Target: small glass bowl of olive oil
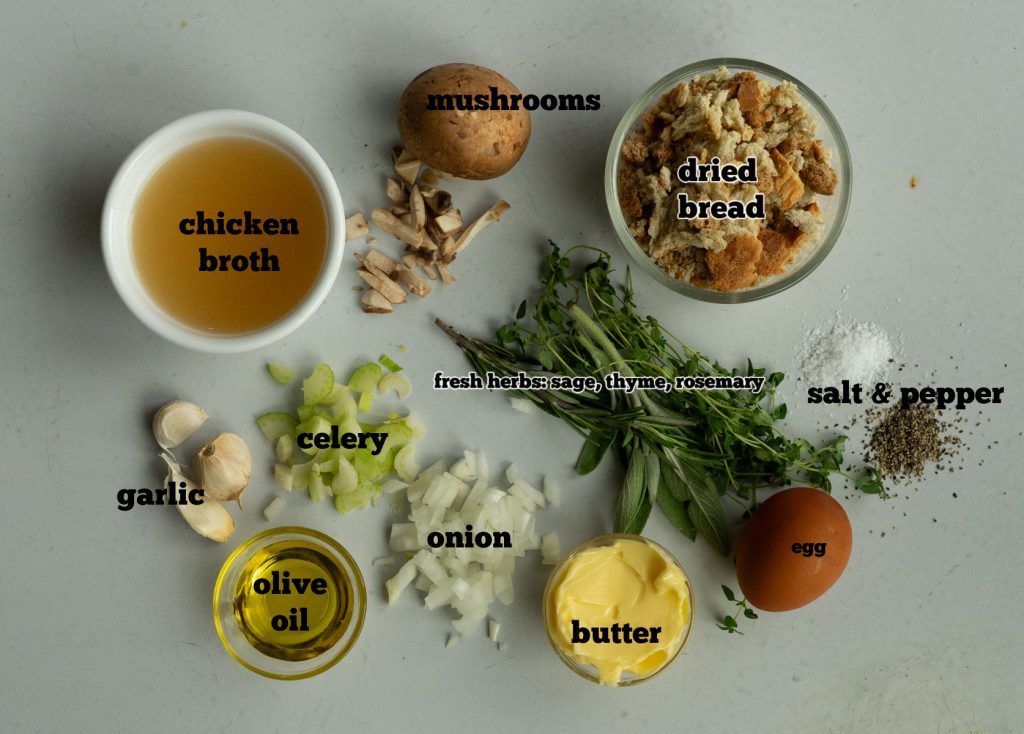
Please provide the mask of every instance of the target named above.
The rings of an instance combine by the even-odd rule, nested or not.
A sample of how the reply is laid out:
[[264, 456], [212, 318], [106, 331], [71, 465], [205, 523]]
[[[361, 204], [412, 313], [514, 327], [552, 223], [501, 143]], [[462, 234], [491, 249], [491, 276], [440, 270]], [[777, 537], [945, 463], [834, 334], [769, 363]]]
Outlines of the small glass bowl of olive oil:
[[311, 529], [289, 526], [259, 532], [239, 546], [224, 563], [216, 581], [213, 598], [214, 617], [218, 635], [230, 654], [240, 663], [254, 672], [274, 679], [291, 680], [311, 677], [331, 667], [344, 657], [356, 642], [364, 621], [366, 605], [366, 592], [362, 575], [350, 554], [334, 539]]

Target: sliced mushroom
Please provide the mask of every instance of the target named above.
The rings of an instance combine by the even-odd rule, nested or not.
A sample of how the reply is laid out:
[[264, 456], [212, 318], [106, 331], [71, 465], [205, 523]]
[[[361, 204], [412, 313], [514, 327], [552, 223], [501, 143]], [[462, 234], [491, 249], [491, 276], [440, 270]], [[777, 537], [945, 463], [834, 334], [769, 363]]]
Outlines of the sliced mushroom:
[[380, 293], [390, 302], [394, 304], [403, 303], [406, 301], [406, 293], [402, 287], [386, 276], [383, 277], [364, 268], [358, 268], [357, 272], [372, 288]]
[[364, 214], [362, 212], [358, 212], [345, 220], [346, 229], [346, 241], [363, 237], [369, 233], [369, 226]]
[[510, 205], [506, 201], [500, 200], [491, 207], [480, 217], [469, 226], [460, 236], [456, 242], [452, 257], [460, 252], [469, 244], [472, 239], [490, 223], [499, 220], [501, 215], [510, 209]]
[[365, 292], [362, 297], [363, 311], [369, 313], [378, 313], [376, 314], [391, 313], [393, 310], [393, 305], [383, 296], [375, 290], [372, 289]]
[[395, 277], [400, 284], [404, 286], [409, 292], [414, 294], [421, 298], [428, 296], [432, 289], [428, 283], [417, 276], [414, 272], [404, 265], [396, 265]]
[[404, 205], [408, 199], [403, 185], [391, 178], [387, 178], [385, 182], [385, 192], [388, 198], [394, 203], [398, 205]]
[[373, 210], [371, 217], [374, 224], [401, 240], [415, 247], [422, 246], [424, 238], [422, 233], [411, 227], [387, 210], [378, 208]]

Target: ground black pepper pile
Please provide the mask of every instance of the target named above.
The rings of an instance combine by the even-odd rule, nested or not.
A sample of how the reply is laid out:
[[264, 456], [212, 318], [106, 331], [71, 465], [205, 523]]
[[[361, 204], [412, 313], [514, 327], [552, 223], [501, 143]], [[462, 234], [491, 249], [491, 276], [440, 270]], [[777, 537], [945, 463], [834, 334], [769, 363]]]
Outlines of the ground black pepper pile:
[[864, 459], [884, 476], [893, 479], [920, 477], [930, 461], [939, 464], [937, 472], [946, 468], [941, 462], [956, 455], [962, 442], [957, 436], [946, 433], [946, 427], [935, 408], [920, 404], [916, 404], [906, 408], [896, 405], [884, 410], [870, 411], [868, 417], [874, 424]]

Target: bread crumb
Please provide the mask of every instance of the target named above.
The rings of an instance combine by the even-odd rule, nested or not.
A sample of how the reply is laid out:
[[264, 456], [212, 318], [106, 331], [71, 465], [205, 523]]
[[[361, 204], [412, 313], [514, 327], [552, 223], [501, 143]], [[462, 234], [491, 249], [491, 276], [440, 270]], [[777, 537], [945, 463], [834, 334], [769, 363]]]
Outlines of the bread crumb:
[[712, 277], [714, 287], [721, 291], [733, 291], [753, 284], [757, 277], [757, 263], [762, 254], [763, 247], [761, 241], [756, 237], [745, 235], [732, 240], [725, 249], [719, 252], [706, 252], [706, 263]]

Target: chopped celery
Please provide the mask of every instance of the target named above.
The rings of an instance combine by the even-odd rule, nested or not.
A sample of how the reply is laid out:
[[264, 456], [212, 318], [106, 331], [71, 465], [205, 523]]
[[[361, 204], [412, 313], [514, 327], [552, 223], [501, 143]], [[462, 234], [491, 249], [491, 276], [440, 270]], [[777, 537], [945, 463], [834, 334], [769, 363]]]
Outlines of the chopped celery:
[[311, 501], [316, 502], [323, 501], [325, 487], [320, 470], [310, 472], [308, 490]]
[[412, 388], [409, 379], [403, 374], [394, 372], [383, 376], [378, 384], [378, 392], [384, 394], [390, 390], [394, 390], [400, 399], [405, 400], [411, 394]]
[[319, 402], [325, 406], [330, 406], [339, 401], [342, 397], [348, 393], [348, 387], [339, 383], [335, 383], [331, 391], [326, 398]]
[[275, 381], [281, 384], [288, 384], [293, 380], [294, 374], [294, 370], [289, 366], [279, 363], [268, 363], [266, 366], [268, 372]]
[[275, 454], [278, 460], [282, 462], [287, 462], [293, 454], [294, 445], [294, 441], [290, 435], [282, 435], [277, 440], [275, 444]]
[[349, 388], [355, 392], [364, 393], [373, 393], [377, 385], [381, 378], [383, 371], [379, 364], [370, 362], [363, 365], [355, 370], [351, 376], [349, 382]]
[[269, 441], [275, 441], [282, 436], [291, 436], [294, 432], [299, 420], [287, 413], [281, 412], [270, 412], [262, 415], [257, 418], [257, 423], [260, 428]]
[[319, 363], [314, 368], [311, 374], [302, 384], [303, 396], [303, 404], [308, 405], [316, 405], [329, 396], [334, 388], [334, 373], [330, 366], [324, 363]]
[[293, 476], [289, 468], [283, 464], [276, 464], [274, 467], [274, 474], [275, 480], [280, 487], [287, 491], [291, 491], [294, 486]]
[[414, 481], [419, 473], [419, 465], [415, 460], [415, 444], [407, 444], [398, 451], [394, 461], [394, 467], [395, 471], [402, 480], [406, 482], [410, 482]]
[[391, 372], [398, 372], [402, 371], [402, 367], [395, 362], [386, 355], [382, 354], [379, 359], [379, 362]]
[[384, 475], [383, 468], [379, 462], [377, 457], [372, 456], [368, 449], [358, 449], [354, 451], [352, 459], [352, 464], [360, 478], [364, 480], [371, 479], [379, 479]]
[[[257, 419], [261, 429], [272, 442], [278, 462], [274, 467], [274, 478], [283, 489], [307, 491], [312, 501], [320, 501], [331, 496], [337, 511], [344, 512], [374, 504], [385, 485], [399, 481], [393, 478], [398, 456], [404, 456], [402, 468], [405, 472], [414, 467], [411, 443], [422, 431], [422, 425], [413, 416], [390, 413], [382, 420], [368, 415], [379, 386], [395, 391], [401, 399], [407, 392], [408, 379], [396, 372], [386, 373], [378, 363], [367, 363], [353, 372], [348, 385], [334, 382], [334, 372], [327, 364], [318, 364], [307, 379], [302, 382], [302, 404], [297, 406], [294, 413], [268, 413]], [[374, 455], [375, 446], [369, 442], [365, 448], [315, 447], [297, 448], [299, 434], [334, 434], [384, 433], [387, 437], [378, 454]], [[401, 369], [389, 361], [384, 363], [390, 370]]]
[[358, 406], [352, 395], [347, 391], [330, 405], [331, 416], [337, 421], [350, 416], [354, 417], [358, 411]]
[[359, 481], [359, 475], [349, 460], [343, 457], [339, 457], [337, 467], [337, 471], [332, 482], [332, 489], [336, 497], [355, 490]]
[[[320, 415], [314, 415], [314, 416], [300, 424], [295, 428], [296, 437], [300, 434], [307, 433], [312, 434], [327, 433], [331, 433], [331, 425], [326, 418]], [[318, 449], [314, 446], [304, 448], [300, 446], [300, 450], [309, 455], [317, 454]]]

